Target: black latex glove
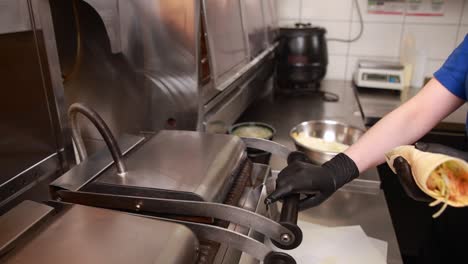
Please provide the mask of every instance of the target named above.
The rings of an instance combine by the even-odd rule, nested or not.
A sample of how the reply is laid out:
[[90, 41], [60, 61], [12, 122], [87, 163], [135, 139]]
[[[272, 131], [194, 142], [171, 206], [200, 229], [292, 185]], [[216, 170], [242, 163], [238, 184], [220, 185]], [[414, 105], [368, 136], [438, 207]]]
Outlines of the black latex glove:
[[[321, 166], [314, 165], [297, 159], [291, 163], [279, 173], [276, 183], [276, 190], [265, 199], [265, 203], [269, 204], [286, 197], [291, 194], [305, 194], [306, 198], [301, 200], [299, 204], [300, 211], [302, 210], [319, 205], [333, 194], [337, 190], [345, 184], [358, 176], [359, 172], [357, 167], [354, 162], [349, 157], [342, 153], [340, 153], [332, 159]], [[298, 155], [292, 152], [291, 155]], [[293, 159], [288, 158], [289, 161]]]
[[[406, 160], [402, 157], [397, 157], [394, 161], [393, 165], [395, 169], [398, 176], [400, 182], [403, 188], [407, 195], [413, 199], [419, 201], [428, 202], [434, 200], [423, 192], [417, 185], [414, 179], [411, 171], [411, 167]], [[443, 154], [462, 159], [468, 162], [468, 153], [451, 148], [443, 145], [430, 143], [424, 143], [420, 142], [415, 144], [415, 148], [422, 151]]]

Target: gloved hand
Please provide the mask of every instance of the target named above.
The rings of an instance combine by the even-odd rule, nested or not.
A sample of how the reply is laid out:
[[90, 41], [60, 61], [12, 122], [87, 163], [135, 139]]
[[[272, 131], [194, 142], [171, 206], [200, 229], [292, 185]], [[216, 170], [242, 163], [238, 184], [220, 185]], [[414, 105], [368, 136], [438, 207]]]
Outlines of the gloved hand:
[[[398, 176], [400, 182], [404, 190], [408, 196], [417, 201], [429, 202], [433, 199], [423, 192], [416, 184], [411, 171], [411, 167], [407, 161], [402, 157], [397, 157], [394, 161], [393, 165], [395, 169]], [[415, 144], [415, 148], [421, 151], [443, 154], [454, 157], [462, 159], [468, 162], [468, 153], [461, 151], [443, 145], [437, 144], [419, 142]]]
[[[289, 165], [279, 173], [276, 183], [276, 190], [265, 199], [265, 204], [270, 204], [291, 194], [305, 194], [306, 198], [302, 199], [299, 204], [299, 209], [302, 210], [319, 205], [333, 194], [338, 189], [348, 182], [359, 176], [359, 171], [353, 160], [341, 152], [332, 159], [321, 166], [314, 165], [297, 158], [288, 158]], [[294, 152], [290, 155], [299, 155]]]

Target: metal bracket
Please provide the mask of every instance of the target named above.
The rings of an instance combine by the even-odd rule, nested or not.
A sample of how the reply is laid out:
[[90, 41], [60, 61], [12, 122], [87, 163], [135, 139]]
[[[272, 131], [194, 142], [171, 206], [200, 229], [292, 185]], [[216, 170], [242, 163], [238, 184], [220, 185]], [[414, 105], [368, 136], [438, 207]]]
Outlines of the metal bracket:
[[[275, 241], [281, 245], [288, 246], [295, 242], [295, 236], [292, 231], [278, 223], [268, 218], [247, 210], [237, 207], [223, 204], [215, 203], [179, 200], [117, 195], [82, 192], [74, 192], [62, 190], [57, 192], [60, 198], [65, 202], [75, 203], [79, 204], [113, 209], [124, 210], [136, 213], [142, 212], [170, 214], [189, 216], [206, 217], [210, 217], [231, 222], [253, 229]], [[285, 237], [289, 237], [288, 241], [281, 239]]]
[[[143, 216], [151, 219], [155, 219], [182, 224], [188, 227], [196, 234], [199, 239], [203, 239], [215, 241], [221, 243], [227, 244], [252, 256], [259, 260], [264, 261], [265, 264], [273, 264], [277, 263], [290, 264], [296, 264], [295, 260], [287, 254], [275, 252], [265, 245], [248, 236], [226, 229], [217, 226], [171, 219], [148, 216]], [[287, 261], [278, 261], [281, 259]]]

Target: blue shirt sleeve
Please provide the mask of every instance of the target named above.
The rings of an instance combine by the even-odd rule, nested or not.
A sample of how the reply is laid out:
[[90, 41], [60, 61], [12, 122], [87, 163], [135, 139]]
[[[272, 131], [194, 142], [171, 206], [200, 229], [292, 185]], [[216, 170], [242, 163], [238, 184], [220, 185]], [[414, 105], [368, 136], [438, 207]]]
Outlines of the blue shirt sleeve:
[[434, 73], [434, 77], [444, 86], [452, 93], [458, 97], [466, 101], [467, 99], [467, 93], [465, 88], [467, 84], [468, 66], [468, 33], [464, 39], [464, 40], [452, 53], [448, 58], [440, 69]]

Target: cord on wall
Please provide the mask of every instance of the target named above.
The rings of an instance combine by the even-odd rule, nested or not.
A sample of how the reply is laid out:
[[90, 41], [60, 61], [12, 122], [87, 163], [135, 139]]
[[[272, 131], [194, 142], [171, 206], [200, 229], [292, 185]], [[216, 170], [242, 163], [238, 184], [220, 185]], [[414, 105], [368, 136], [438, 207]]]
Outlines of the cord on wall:
[[357, 10], [359, 20], [360, 24], [360, 30], [358, 34], [353, 38], [349, 39], [331, 38], [326, 39], [329, 41], [342, 42], [349, 43], [354, 42], [360, 39], [362, 36], [364, 30], [364, 26], [363, 19], [358, 0], [354, 0], [354, 4]]

